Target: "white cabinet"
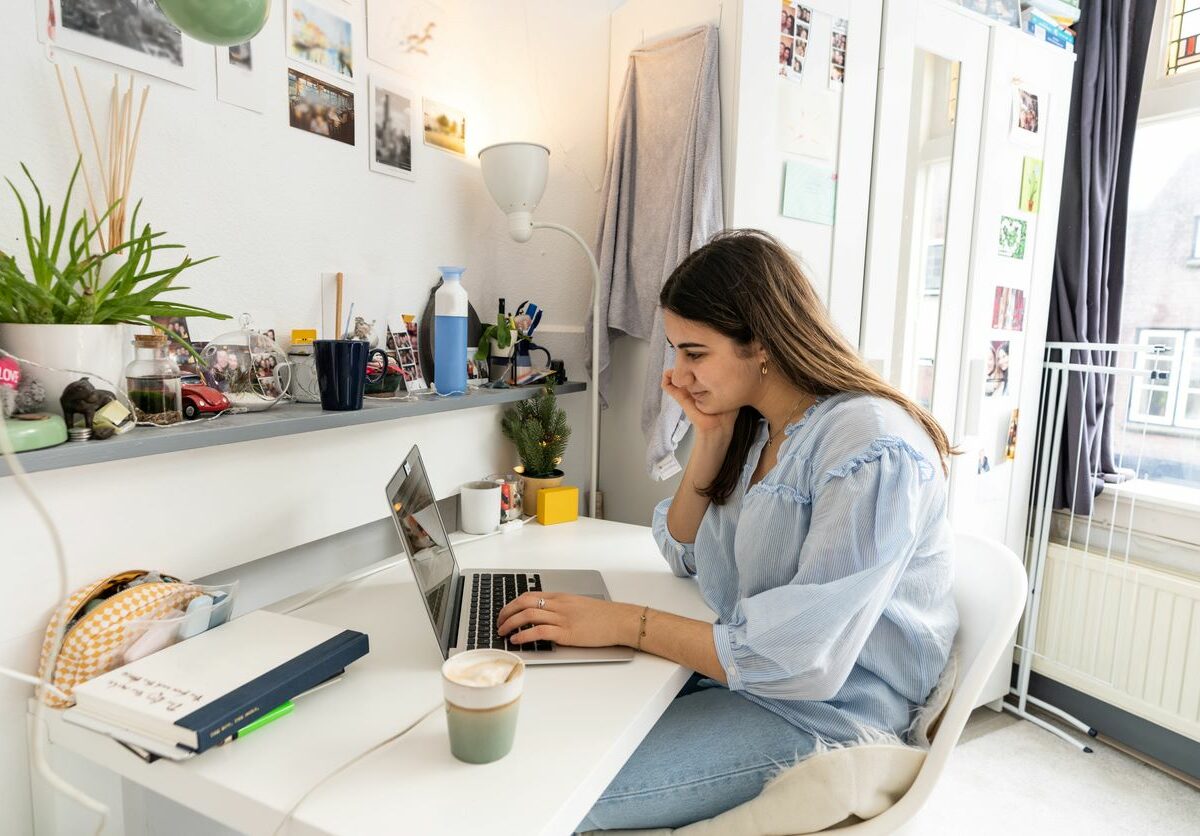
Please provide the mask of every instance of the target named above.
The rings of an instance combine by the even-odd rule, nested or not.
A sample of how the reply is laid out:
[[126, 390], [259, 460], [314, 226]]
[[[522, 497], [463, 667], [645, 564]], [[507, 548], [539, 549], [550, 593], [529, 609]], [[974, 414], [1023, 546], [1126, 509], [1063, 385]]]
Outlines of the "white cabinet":
[[889, 2], [879, 90], [866, 289], [860, 349], [891, 382], [931, 412], [949, 432], [955, 421], [973, 231], [972, 224], [988, 47], [988, 25], [940, 2]]
[[[891, 0], [885, 18], [861, 350], [894, 385], [930, 409], [963, 454], [952, 458], [949, 513], [953, 527], [1003, 541], [1018, 555], [1024, 555], [1041, 378], [1040, 370], [1050, 298], [1074, 55], [939, 0]], [[1008, 694], [1009, 656], [1004, 657], [986, 687], [981, 704]]]

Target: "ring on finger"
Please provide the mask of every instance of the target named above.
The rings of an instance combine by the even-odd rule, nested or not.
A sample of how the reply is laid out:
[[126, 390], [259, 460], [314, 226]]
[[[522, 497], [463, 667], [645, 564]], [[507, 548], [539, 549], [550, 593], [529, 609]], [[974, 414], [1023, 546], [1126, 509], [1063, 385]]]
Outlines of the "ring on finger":
[[537, 600], [537, 605], [539, 609], [545, 609], [546, 602], [544, 598], [539, 597]]

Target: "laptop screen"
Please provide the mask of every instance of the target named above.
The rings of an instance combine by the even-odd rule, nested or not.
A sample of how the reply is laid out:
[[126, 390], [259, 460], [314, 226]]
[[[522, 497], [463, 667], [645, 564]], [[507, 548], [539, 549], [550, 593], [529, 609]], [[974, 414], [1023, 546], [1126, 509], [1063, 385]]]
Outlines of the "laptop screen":
[[455, 593], [459, 572], [418, 448], [414, 446], [386, 489], [396, 528], [408, 556], [414, 579], [423, 598], [444, 658], [447, 658], [454, 628]]

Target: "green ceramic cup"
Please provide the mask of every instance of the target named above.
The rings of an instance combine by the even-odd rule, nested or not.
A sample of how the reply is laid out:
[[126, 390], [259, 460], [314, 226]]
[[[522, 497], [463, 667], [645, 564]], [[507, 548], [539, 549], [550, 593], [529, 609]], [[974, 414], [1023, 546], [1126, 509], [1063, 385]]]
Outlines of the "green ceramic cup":
[[454, 655], [443, 664], [442, 673], [450, 750], [455, 757], [467, 763], [481, 764], [496, 761], [508, 754], [512, 747], [517, 723], [519, 705], [524, 683], [524, 663], [514, 654], [502, 650], [480, 649]]

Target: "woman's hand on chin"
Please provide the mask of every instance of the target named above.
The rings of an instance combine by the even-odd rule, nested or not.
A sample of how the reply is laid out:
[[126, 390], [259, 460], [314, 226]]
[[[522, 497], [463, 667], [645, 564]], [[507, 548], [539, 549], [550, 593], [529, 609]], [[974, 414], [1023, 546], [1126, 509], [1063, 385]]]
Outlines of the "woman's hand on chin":
[[685, 414], [699, 435], [710, 436], [722, 439], [727, 442], [732, 435], [738, 414], [738, 410], [712, 414], [701, 411], [692, 395], [687, 389], [674, 385], [671, 370], [664, 370], [662, 378], [661, 388], [680, 404]]

